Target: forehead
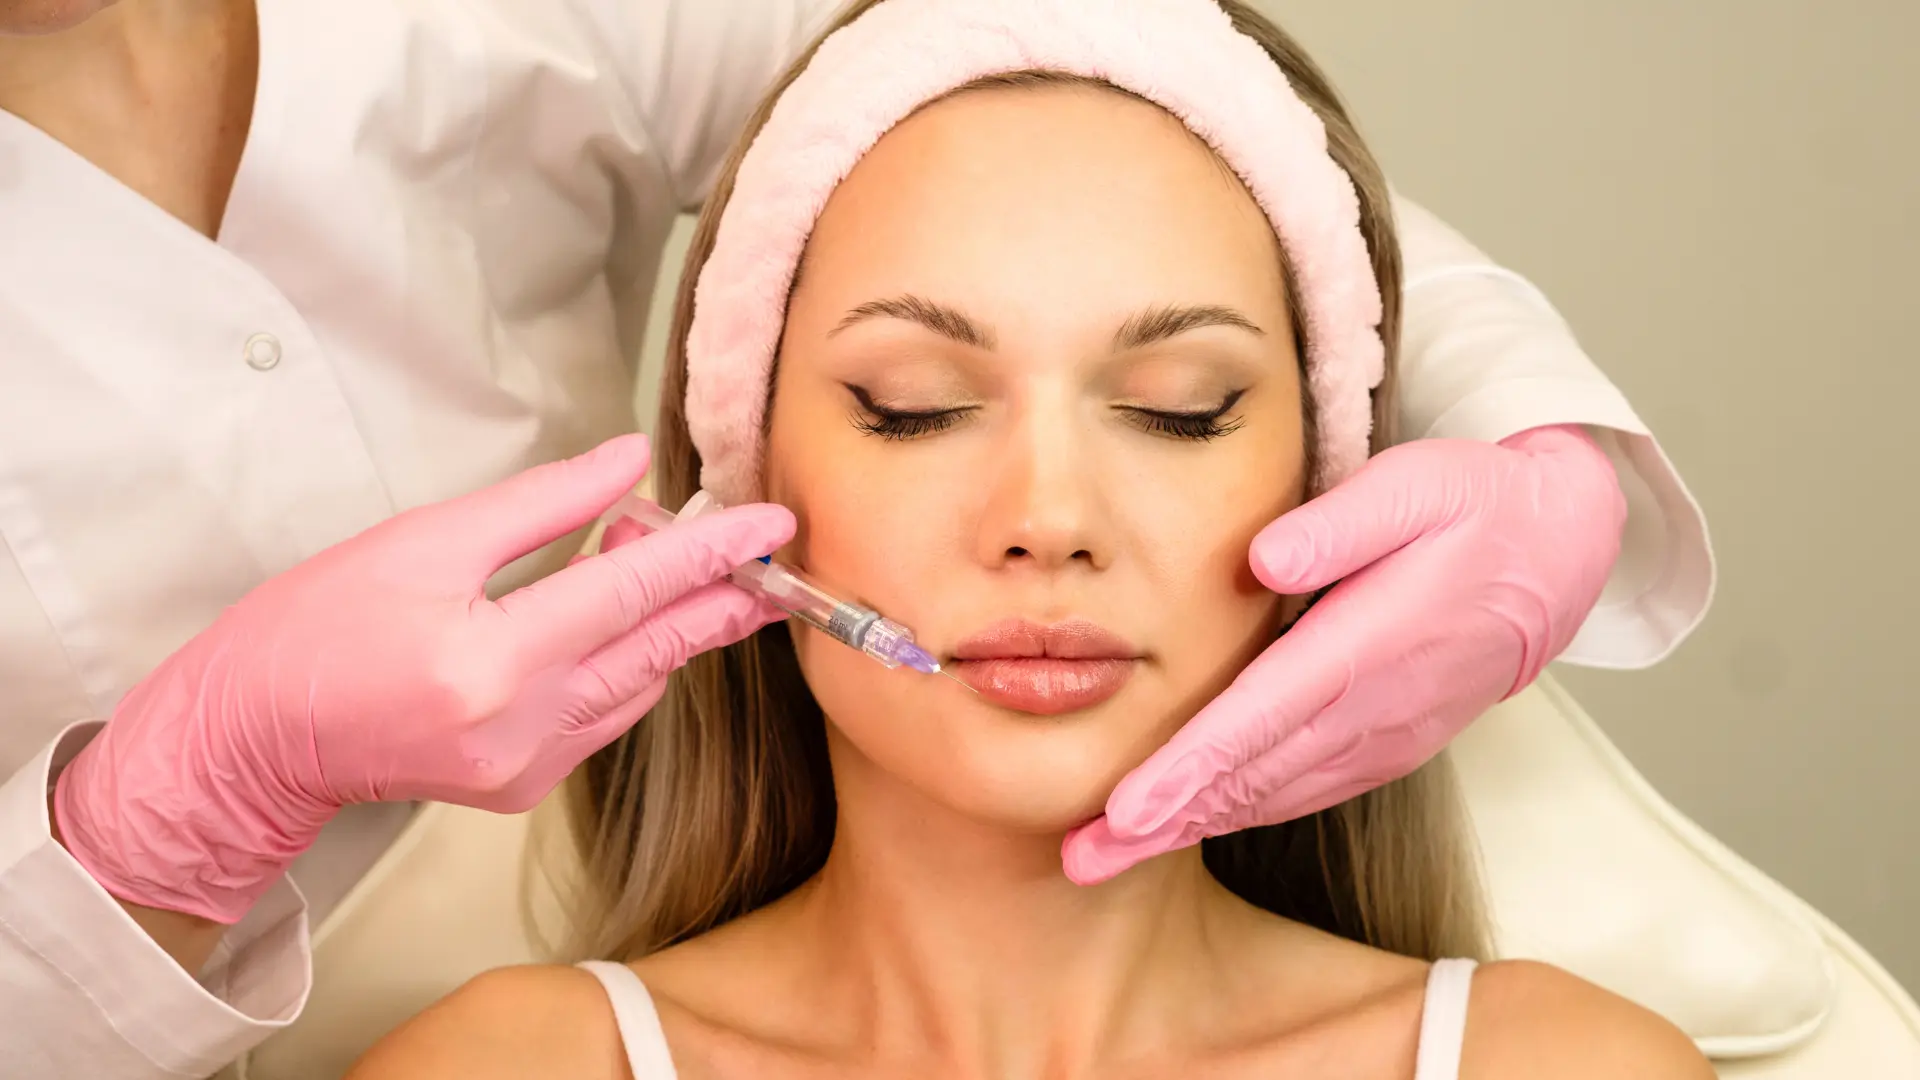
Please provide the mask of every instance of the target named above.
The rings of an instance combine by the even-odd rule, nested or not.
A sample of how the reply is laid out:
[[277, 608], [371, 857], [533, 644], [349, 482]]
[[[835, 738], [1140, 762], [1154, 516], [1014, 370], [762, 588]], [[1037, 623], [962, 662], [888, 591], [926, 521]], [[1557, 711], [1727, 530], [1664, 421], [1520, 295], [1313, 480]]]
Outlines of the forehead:
[[1117, 303], [1250, 302], [1260, 294], [1277, 303], [1283, 298], [1280, 250], [1267, 219], [1244, 187], [1197, 136], [1160, 107], [1109, 87], [1068, 84], [970, 89], [934, 103], [900, 123], [879, 141], [830, 197], [808, 244], [801, 280], [851, 293], [906, 289], [933, 291], [958, 301], [1048, 297], [1069, 284], [1083, 300], [1102, 295]]

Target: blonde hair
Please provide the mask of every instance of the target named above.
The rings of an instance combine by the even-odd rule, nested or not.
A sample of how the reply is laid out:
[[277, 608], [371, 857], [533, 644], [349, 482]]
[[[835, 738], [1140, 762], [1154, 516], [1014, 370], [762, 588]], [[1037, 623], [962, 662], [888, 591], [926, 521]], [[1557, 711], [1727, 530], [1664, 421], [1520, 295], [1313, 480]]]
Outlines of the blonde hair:
[[[630, 959], [685, 940], [773, 901], [819, 870], [832, 843], [836, 807], [821, 710], [806, 685], [785, 626], [776, 625], [739, 644], [699, 656], [670, 678], [663, 699], [635, 728], [589, 760], [568, 783], [569, 825], [582, 864], [568, 913], [572, 956]], [[1481, 910], [1450, 768], [1442, 756], [1411, 776], [1300, 820], [1204, 841], [1203, 862], [1223, 885], [1258, 907], [1364, 943], [1414, 957], [1473, 956], [1482, 952]], [[1374, 452], [1390, 444], [1396, 414], [1393, 365], [1399, 330], [1400, 259], [1385, 180], [1324, 75], [1291, 38], [1240, 0], [1218, 0], [1239, 31], [1260, 44], [1326, 125], [1330, 152], [1358, 188], [1365, 234], [1384, 302], [1387, 377], [1374, 396]], [[817, 41], [780, 80], [751, 117], [699, 219], [680, 282], [654, 443], [655, 492], [665, 505], [678, 505], [697, 491], [700, 463], [685, 420], [686, 344], [697, 279], [711, 251], [742, 155], [781, 95], [813, 56]], [[983, 79], [961, 90], [1092, 81], [1048, 72], [1023, 72]], [[856, 0], [828, 29], [829, 34], [885, 0]]]

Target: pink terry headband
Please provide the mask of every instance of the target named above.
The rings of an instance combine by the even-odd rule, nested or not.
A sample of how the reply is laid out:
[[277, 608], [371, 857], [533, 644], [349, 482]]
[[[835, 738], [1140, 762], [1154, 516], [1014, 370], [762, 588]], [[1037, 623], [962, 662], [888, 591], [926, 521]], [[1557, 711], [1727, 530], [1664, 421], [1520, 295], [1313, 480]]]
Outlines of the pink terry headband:
[[761, 499], [764, 417], [790, 289], [808, 237], [833, 190], [885, 133], [923, 104], [989, 75], [1038, 69], [1101, 80], [1160, 105], [1201, 138], [1238, 174], [1269, 219], [1291, 263], [1306, 345], [1307, 384], [1318, 430], [1316, 493], [1349, 476], [1368, 457], [1372, 390], [1383, 378], [1382, 302], [1363, 234], [1355, 185], [1328, 154], [1325, 128], [1259, 44], [1239, 33], [1213, 0], [886, 0], [828, 38], [777, 104], [740, 164], [733, 192], [698, 282], [688, 342], [687, 421], [703, 464], [702, 487], [728, 505]]

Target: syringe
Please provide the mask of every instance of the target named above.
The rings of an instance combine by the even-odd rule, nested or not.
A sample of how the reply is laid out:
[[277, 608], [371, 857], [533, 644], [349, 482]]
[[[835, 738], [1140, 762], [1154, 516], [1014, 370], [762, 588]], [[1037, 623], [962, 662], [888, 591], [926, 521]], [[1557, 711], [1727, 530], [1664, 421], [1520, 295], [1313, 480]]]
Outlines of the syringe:
[[[835, 598], [790, 567], [772, 562], [770, 556], [738, 567], [728, 578], [730, 582], [769, 601], [831, 637], [866, 654], [890, 669], [902, 666], [927, 674], [944, 674], [937, 659], [916, 645], [912, 631], [871, 609]], [[719, 504], [703, 491], [697, 493], [677, 515], [644, 498], [629, 494], [602, 515], [601, 523], [610, 523], [621, 517], [631, 517], [651, 531], [665, 530], [679, 520], [720, 509]]]

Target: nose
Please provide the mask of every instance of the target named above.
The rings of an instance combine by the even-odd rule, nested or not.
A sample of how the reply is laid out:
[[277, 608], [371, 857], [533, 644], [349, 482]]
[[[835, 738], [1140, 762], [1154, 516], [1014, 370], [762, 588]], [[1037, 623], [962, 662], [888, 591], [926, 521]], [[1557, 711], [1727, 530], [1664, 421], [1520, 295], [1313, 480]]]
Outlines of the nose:
[[978, 558], [987, 566], [997, 568], [1029, 567], [1051, 572], [1077, 566], [1103, 570], [1111, 561], [1111, 541], [1095, 459], [1085, 434], [1056, 414], [1047, 422], [1028, 421], [1003, 445], [978, 534]]

